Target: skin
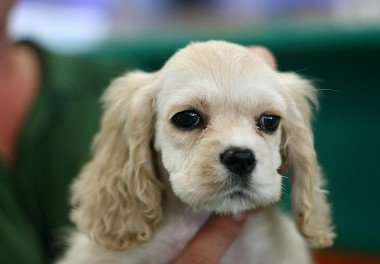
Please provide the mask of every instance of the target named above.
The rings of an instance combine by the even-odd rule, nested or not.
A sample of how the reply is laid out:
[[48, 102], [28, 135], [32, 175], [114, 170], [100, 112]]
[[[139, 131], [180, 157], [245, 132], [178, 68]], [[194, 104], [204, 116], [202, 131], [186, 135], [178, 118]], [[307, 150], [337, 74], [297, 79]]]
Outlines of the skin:
[[18, 138], [23, 122], [34, 99], [38, 92], [40, 76], [40, 68], [38, 64], [38, 60], [32, 49], [24, 45], [16, 44], [12, 43], [9, 38], [6, 30], [7, 20], [13, 1], [9, 0], [2, 0], [0, 3], [0, 55], [1, 53], [0, 65], [0, 124], [2, 124], [2, 129], [0, 129], [0, 154], [11, 166], [15, 158]]
[[227, 249], [239, 234], [247, 218], [250, 213], [245, 213], [238, 217], [230, 216], [211, 216], [207, 222], [190, 242], [182, 253], [174, 260], [173, 264], [188, 264], [192, 263], [207, 264], [218, 263]]
[[[0, 131], [0, 156], [6, 160], [11, 166], [15, 159], [18, 139], [22, 125], [33, 102], [38, 93], [41, 76], [40, 66], [36, 55], [31, 48], [20, 44], [12, 43], [6, 31], [9, 12], [13, 4], [13, 0], [2, 0], [0, 3], [0, 53], [2, 56], [0, 60], [0, 123], [3, 127]], [[206, 264], [217, 263], [224, 253], [239, 234], [248, 216], [251, 212], [236, 216], [212, 216], [203, 227], [191, 241], [182, 253], [174, 260], [173, 264], [182, 264], [191, 263]], [[259, 46], [255, 46], [250, 49], [263, 59], [263, 60], [274, 68], [276, 68], [276, 62], [274, 56], [268, 49]]]

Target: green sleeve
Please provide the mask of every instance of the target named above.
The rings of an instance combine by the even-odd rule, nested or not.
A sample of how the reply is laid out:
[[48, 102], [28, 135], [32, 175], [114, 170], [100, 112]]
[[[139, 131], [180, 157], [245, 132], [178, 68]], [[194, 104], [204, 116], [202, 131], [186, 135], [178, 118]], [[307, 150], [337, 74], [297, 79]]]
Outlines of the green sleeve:
[[[38, 239], [38, 244], [31, 240], [21, 241], [20, 237], [16, 238], [18, 243], [25, 243], [24, 247], [31, 248], [30, 244], [42, 245], [44, 256], [47, 262], [52, 262], [63, 253], [66, 238], [73, 228], [72, 224], [69, 219], [70, 210], [69, 201], [70, 197], [69, 186], [89, 157], [91, 141], [98, 128], [101, 109], [99, 98], [112, 79], [121, 74], [127, 67], [126, 63], [122, 64], [104, 59], [95, 59], [84, 56], [62, 56], [39, 50], [39, 55], [41, 62], [42, 79], [39, 94], [35, 100], [24, 126], [19, 140], [16, 161], [12, 174], [15, 182], [14, 186], [17, 200], [20, 206], [20, 211], [26, 216], [28, 228], [34, 231]], [[15, 235], [19, 233], [15, 231], [8, 232]], [[17, 249], [17, 245], [8, 245]], [[28, 259], [21, 255], [20, 259]], [[10, 252], [11, 256], [17, 254]]]
[[45, 263], [44, 255], [41, 242], [33, 227], [29, 221], [27, 216], [23, 213], [17, 200], [13, 181], [4, 164], [0, 162], [0, 263]]

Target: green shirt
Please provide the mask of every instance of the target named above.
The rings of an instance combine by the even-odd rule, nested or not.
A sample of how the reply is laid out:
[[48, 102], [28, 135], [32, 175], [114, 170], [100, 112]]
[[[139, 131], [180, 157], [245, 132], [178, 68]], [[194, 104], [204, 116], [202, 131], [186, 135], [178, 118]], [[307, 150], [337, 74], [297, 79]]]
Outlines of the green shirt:
[[36, 48], [40, 61], [42, 73], [42, 84], [38, 95], [24, 125], [19, 139], [15, 165], [11, 167], [0, 160], [0, 263], [46, 263], [56, 258], [62, 251], [65, 236], [69, 233], [69, 199], [68, 190], [73, 178], [77, 175], [81, 167], [89, 157], [91, 140], [97, 130], [101, 111], [99, 100], [101, 93], [108, 85], [111, 79], [121, 74], [126, 68], [126, 63], [120, 63], [115, 60], [111, 63], [105, 59], [95, 59], [84, 56], [71, 57], [54, 55]]

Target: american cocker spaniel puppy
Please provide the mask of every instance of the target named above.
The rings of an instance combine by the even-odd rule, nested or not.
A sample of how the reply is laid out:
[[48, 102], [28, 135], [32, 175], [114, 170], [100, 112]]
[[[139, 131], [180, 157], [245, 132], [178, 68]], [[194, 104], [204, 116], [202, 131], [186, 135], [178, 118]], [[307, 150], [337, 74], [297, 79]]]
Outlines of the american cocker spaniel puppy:
[[[161, 70], [154, 73], [130, 72], [112, 82], [103, 97], [105, 108], [100, 130], [94, 141], [94, 155], [72, 185], [72, 219], [79, 229], [69, 241], [69, 248], [59, 263], [170, 263], [182, 250], [211, 214], [234, 214], [259, 207], [265, 208], [248, 218], [241, 234], [224, 255], [221, 263], [287, 263], [291, 264], [312, 263], [308, 247], [325, 247], [331, 245], [334, 235], [323, 179], [314, 148], [311, 124], [311, 106], [317, 105], [316, 91], [310, 82], [293, 73], [281, 73], [271, 67], [247, 48], [222, 41], [211, 41], [191, 44], [171, 57]], [[278, 169], [285, 164], [290, 169], [292, 184], [291, 198], [295, 222], [275, 207], [281, 196], [282, 177]]]

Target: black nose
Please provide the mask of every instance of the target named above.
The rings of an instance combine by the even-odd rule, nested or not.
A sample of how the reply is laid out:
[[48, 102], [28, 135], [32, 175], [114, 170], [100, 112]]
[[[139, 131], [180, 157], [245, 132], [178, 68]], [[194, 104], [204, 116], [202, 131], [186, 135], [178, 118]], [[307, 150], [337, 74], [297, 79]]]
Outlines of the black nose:
[[254, 156], [253, 152], [249, 149], [243, 149], [235, 147], [233, 147], [228, 149], [220, 155], [220, 159], [223, 165], [224, 165], [232, 172], [239, 174], [247, 174], [251, 172], [254, 168], [256, 164], [255, 156]]

